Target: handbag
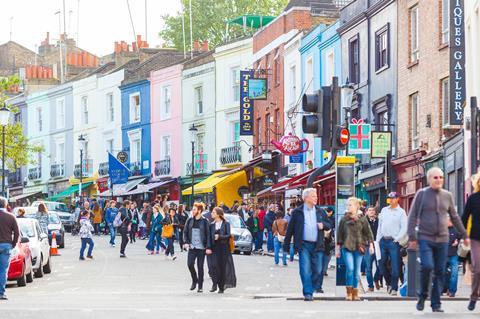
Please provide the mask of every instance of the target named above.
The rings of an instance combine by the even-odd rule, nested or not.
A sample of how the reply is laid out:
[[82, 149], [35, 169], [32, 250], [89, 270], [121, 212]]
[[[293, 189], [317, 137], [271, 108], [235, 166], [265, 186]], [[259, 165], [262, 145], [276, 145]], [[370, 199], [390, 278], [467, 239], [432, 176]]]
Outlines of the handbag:
[[172, 238], [173, 236], [173, 230], [174, 232], [173, 225], [171, 224], [167, 225], [164, 225], [162, 228], [162, 237], [165, 238]]
[[461, 239], [457, 249], [457, 255], [462, 258], [466, 258], [471, 249], [471, 247], [470, 246], [466, 246], [463, 239]]
[[233, 253], [235, 249], [235, 247], [234, 236], [232, 235], [230, 235], [229, 242], [229, 248], [231, 253]]

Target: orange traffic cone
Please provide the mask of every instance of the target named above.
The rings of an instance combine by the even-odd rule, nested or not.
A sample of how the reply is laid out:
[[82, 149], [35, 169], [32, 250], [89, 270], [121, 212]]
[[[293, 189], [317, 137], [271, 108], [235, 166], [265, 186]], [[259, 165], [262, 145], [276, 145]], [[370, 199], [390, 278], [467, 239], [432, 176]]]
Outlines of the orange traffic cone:
[[54, 232], [52, 232], [52, 242], [50, 251], [50, 255], [53, 256], [59, 256], [57, 243], [56, 238], [56, 233]]

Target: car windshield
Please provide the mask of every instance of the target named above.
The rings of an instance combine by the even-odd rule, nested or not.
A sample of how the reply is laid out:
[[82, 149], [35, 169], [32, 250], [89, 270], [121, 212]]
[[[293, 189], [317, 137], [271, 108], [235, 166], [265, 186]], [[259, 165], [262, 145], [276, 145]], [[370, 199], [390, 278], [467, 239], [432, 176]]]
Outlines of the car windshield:
[[19, 224], [20, 231], [22, 235], [22, 236], [31, 238], [35, 237], [35, 233], [34, 231], [33, 224], [30, 222], [22, 222], [20, 223]]
[[48, 208], [51, 210], [56, 210], [54, 211], [69, 213], [69, 209], [68, 211], [67, 205], [60, 203], [55, 203], [52, 208]]
[[59, 219], [58, 215], [54, 214], [51, 214], [50, 212], [49, 217], [49, 224], [57, 224], [61, 223], [60, 219]]
[[225, 214], [226, 219], [230, 224], [232, 229], [233, 228], [246, 228], [246, 226], [239, 216], [227, 214]]

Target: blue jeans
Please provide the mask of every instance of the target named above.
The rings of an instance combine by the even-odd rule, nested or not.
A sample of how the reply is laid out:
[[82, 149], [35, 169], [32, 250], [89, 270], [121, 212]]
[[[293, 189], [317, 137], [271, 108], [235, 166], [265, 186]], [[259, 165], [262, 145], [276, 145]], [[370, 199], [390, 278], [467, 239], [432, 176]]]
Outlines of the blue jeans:
[[[374, 288], [374, 281], [379, 281], [381, 280], [381, 276], [379, 271], [379, 267], [377, 261], [375, 253], [371, 255], [368, 248], [364, 256], [365, 268], [366, 276], [369, 288]], [[373, 274], [373, 265], [375, 262], [376, 270], [374, 276]]]
[[448, 243], [437, 243], [425, 240], [419, 240], [420, 264], [421, 264], [420, 277], [420, 288], [418, 292], [419, 298], [426, 299], [428, 298], [428, 292], [430, 287], [430, 275], [433, 269], [434, 273], [432, 278], [433, 284], [431, 296], [431, 305], [432, 309], [437, 309], [441, 307], [440, 295], [443, 289], [443, 285], [448, 254]]
[[80, 253], [80, 257], [84, 257], [84, 252], [86, 248], [87, 243], [89, 246], [87, 253], [87, 257], [93, 256], [92, 255], [92, 253], [94, 245], [92, 238], [81, 238], [81, 244]]
[[110, 236], [110, 244], [113, 245], [115, 244], [116, 229], [113, 225], [113, 223], [110, 223], [108, 224]]
[[342, 253], [343, 259], [345, 263], [346, 269], [346, 286], [349, 287], [357, 288], [360, 280], [360, 275], [361, 265], [363, 257], [359, 251], [350, 251], [342, 247]]
[[324, 253], [321, 251], [316, 251], [316, 243], [304, 241], [301, 249], [299, 253], [299, 268], [303, 289], [303, 296], [312, 296], [315, 290], [320, 289], [323, 283], [323, 257]]
[[447, 267], [450, 267], [451, 271], [451, 273], [449, 279], [446, 278], [445, 285], [448, 289], [449, 292], [454, 294], [457, 292], [458, 278], [458, 257], [459, 256], [455, 255], [453, 256], [449, 256], [447, 262]]
[[12, 245], [8, 243], [0, 243], [0, 296], [4, 294], [7, 280], [10, 254], [12, 249]]
[[[381, 273], [386, 277], [390, 277], [391, 278], [390, 283], [392, 290], [398, 291], [398, 283], [400, 272], [400, 248], [399, 244], [390, 239], [381, 238], [380, 243], [381, 257], [379, 265]], [[388, 259], [390, 259], [391, 268], [391, 272], [390, 276], [388, 276], [386, 264]]]
[[283, 243], [279, 241], [277, 237], [275, 237], [274, 240], [274, 260], [276, 265], [280, 264], [279, 263], [279, 258], [280, 250], [282, 250], [282, 259], [283, 265], [287, 265], [287, 253], [282, 247]]
[[155, 247], [156, 252], [160, 250], [160, 246], [163, 248], [165, 248], [165, 246], [162, 240], [163, 240], [161, 237], [161, 233], [150, 232], [149, 239], [149, 240], [146, 246], [147, 250], [152, 251], [153, 251]]
[[270, 229], [270, 231], [267, 231], [267, 248], [268, 252], [274, 251], [274, 238], [273, 233]]
[[263, 232], [261, 231], [257, 231], [254, 236], [255, 236], [255, 250], [259, 251], [257, 250], [263, 249]]

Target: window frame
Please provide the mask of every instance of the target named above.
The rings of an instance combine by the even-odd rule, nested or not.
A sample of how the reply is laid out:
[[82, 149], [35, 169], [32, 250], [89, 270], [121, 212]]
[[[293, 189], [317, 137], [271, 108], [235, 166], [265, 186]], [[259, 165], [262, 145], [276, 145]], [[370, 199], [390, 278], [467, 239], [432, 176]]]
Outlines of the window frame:
[[[409, 55], [410, 63], [414, 63], [418, 62], [419, 58], [419, 8], [418, 4], [416, 4], [409, 9]], [[412, 18], [415, 11], [415, 32], [413, 32], [413, 20]], [[415, 38], [413, 38], [413, 33], [415, 33]], [[415, 44], [415, 48], [414, 50], [414, 46]]]
[[[64, 97], [56, 100], [56, 127], [57, 129], [61, 129], [65, 128], [66, 123], [65, 122], [65, 109], [66, 111], [65, 104], [65, 99]], [[61, 106], [60, 108], [60, 104], [61, 102]]]
[[442, 127], [448, 127], [450, 124], [450, 77], [446, 77], [440, 80], [441, 103], [442, 119]]
[[296, 82], [297, 78], [296, 73], [296, 69], [297, 65], [296, 64], [292, 64], [289, 68], [289, 72], [290, 86], [289, 84], [290, 90], [290, 97], [289, 106], [293, 106], [296, 102]]
[[82, 122], [84, 125], [88, 125], [89, 123], [89, 119], [88, 100], [88, 95], [87, 97], [86, 95], [81, 97], [81, 111], [82, 117], [81, 115], [82, 121]]
[[[129, 116], [130, 124], [137, 123], [141, 122], [141, 97], [140, 92], [136, 92], [129, 95]], [[137, 96], [138, 98], [138, 104], [134, 104], [132, 103]]]
[[[360, 84], [360, 38], [358, 33], [348, 40], [348, 46], [349, 68], [349, 83]], [[357, 63], [355, 63], [355, 58], [356, 56]], [[356, 46], [356, 53], [354, 51]]]
[[[390, 64], [390, 23], [388, 23], [380, 29], [375, 32], [375, 60], [376, 72], [378, 73], [384, 70], [389, 68]], [[385, 43], [385, 47], [384, 49], [381, 47], [383, 43], [382, 36], [386, 37]], [[385, 51], [385, 56], [383, 59], [383, 51]], [[382, 60], [385, 59], [385, 61]]]
[[[440, 13], [441, 17], [440, 30], [440, 44], [443, 45], [448, 45], [450, 41], [450, 0], [440, 0]], [[446, 12], [446, 17], [445, 15]]]
[[230, 68], [230, 72], [231, 90], [231, 99], [233, 103], [239, 103], [240, 101], [240, 68], [239, 66], [235, 66]]
[[[201, 84], [194, 87], [194, 97], [196, 112], [197, 115], [199, 116], [203, 115], [205, 111], [204, 108], [204, 99], [203, 88], [203, 84]], [[200, 113], [200, 109], [201, 107], [201, 111]], [[200, 92], [200, 94], [197, 93]]]
[[[311, 55], [306, 58], [305, 63], [305, 87], [306, 93], [310, 94], [313, 93], [314, 89], [314, 66], [313, 55]], [[311, 69], [310, 67], [311, 64]]]
[[[161, 120], [163, 120], [170, 119], [172, 110], [171, 105], [171, 86], [172, 85], [168, 84], [161, 87]], [[168, 113], [167, 110], [167, 100], [168, 102]]]
[[[161, 155], [163, 160], [165, 160], [171, 158], [172, 145], [171, 136], [172, 135], [163, 135], [161, 139], [162, 143], [161, 148]], [[168, 149], [168, 152], [166, 152], [167, 150]], [[168, 143], [165, 142], [169, 141], [168, 142]], [[167, 146], [168, 144], [168, 147]]]
[[38, 132], [42, 132], [43, 130], [43, 118], [42, 109], [41, 107], [37, 107], [36, 110], [36, 116]]
[[114, 106], [114, 97], [113, 92], [110, 92], [106, 94], [107, 113], [107, 120], [110, 124], [111, 123], [115, 121]]
[[[410, 132], [411, 134], [411, 150], [415, 150], [419, 149], [419, 137], [420, 133], [419, 116], [419, 95], [417, 91], [409, 96], [409, 99], [411, 118], [410, 124], [411, 128]], [[414, 107], [414, 101], [416, 102]]]

